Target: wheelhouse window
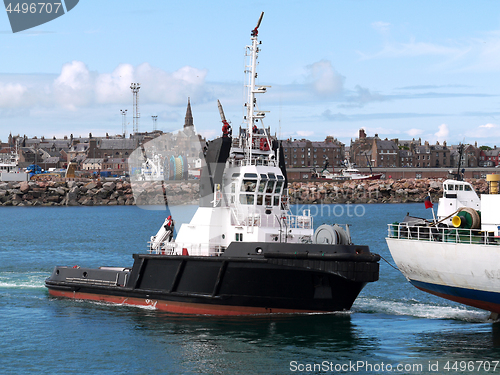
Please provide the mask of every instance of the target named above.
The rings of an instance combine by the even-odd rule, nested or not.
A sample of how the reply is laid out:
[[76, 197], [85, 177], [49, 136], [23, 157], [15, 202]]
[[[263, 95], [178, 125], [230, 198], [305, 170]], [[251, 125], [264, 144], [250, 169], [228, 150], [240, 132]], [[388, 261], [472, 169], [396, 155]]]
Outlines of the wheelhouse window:
[[272, 196], [270, 195], [266, 195], [265, 198], [265, 205], [267, 206], [271, 206], [272, 204]]
[[257, 205], [262, 205], [263, 203], [263, 195], [259, 194], [258, 196], [257, 194]]
[[283, 181], [277, 181], [274, 192], [276, 194], [281, 194], [282, 187], [283, 185]]
[[247, 179], [243, 180], [241, 187], [241, 191], [246, 192], [256, 192], [257, 180], [245, 180]]
[[253, 205], [254, 203], [254, 195], [252, 194], [240, 194], [240, 203], [246, 205]]
[[275, 184], [275, 181], [268, 181], [267, 187], [266, 189], [266, 193], [273, 193], [274, 188]]
[[263, 193], [265, 190], [266, 184], [266, 180], [261, 180], [259, 183], [258, 191], [259, 193]]

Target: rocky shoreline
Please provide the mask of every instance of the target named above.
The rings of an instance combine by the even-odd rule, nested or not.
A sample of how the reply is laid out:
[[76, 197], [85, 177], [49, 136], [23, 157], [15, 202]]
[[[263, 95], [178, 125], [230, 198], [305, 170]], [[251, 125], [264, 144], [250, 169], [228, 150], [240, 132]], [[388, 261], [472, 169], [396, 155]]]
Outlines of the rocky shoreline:
[[[6, 182], [0, 183], [0, 205], [5, 206], [87, 206], [164, 204], [166, 196], [175, 195], [176, 204], [193, 204], [197, 203], [198, 184], [187, 182], [174, 184], [142, 183], [116, 182], [85, 181], [32, 181], [28, 182]], [[410, 179], [390, 180], [333, 182], [323, 181], [297, 182], [289, 183], [290, 204], [321, 204], [350, 203], [354, 204], [423, 202], [426, 195], [430, 192], [433, 202], [437, 202], [442, 195], [442, 185], [443, 179]], [[472, 183], [478, 194], [487, 192], [487, 184], [485, 180], [467, 180]]]
[[[405, 179], [395, 180], [390, 179], [386, 180], [358, 181], [353, 180], [339, 183], [335, 183], [323, 181], [307, 182], [294, 182], [289, 184], [289, 193], [291, 197], [291, 203], [296, 204], [333, 204], [337, 203], [341, 204], [348, 203], [356, 204], [387, 203], [404, 203], [423, 202], [426, 196], [430, 193], [432, 202], [437, 202], [443, 193], [442, 187], [444, 179]], [[467, 179], [474, 187], [478, 195], [488, 191], [488, 186], [486, 180], [471, 179]]]
[[135, 205], [133, 194], [130, 183], [112, 182], [96, 182], [92, 181], [88, 182], [72, 181], [43, 181], [31, 182], [12, 182], [0, 183], [0, 201], [3, 206], [79, 206], [108, 205]]

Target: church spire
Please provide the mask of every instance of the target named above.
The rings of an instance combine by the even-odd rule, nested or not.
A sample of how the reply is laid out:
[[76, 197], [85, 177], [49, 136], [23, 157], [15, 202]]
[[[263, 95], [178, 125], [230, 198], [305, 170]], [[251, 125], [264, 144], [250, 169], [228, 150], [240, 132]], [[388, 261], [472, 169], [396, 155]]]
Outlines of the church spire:
[[192, 111], [191, 110], [190, 99], [188, 96], [188, 101], [186, 113], [185, 120], [184, 128], [190, 127], [194, 126], [193, 121]]

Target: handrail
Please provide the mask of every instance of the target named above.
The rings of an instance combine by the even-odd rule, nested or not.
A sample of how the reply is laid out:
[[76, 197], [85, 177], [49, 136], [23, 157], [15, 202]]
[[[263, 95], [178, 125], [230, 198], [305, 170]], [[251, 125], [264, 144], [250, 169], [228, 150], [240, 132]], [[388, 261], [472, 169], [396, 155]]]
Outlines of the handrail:
[[406, 223], [401, 223], [397, 224], [388, 224], [388, 238], [405, 239], [420, 241], [425, 241], [449, 243], [474, 244], [482, 244], [487, 245], [500, 246], [500, 238], [494, 236], [492, 232], [488, 232], [475, 229], [467, 229], [448, 227], [434, 227], [414, 225], [409, 225]]

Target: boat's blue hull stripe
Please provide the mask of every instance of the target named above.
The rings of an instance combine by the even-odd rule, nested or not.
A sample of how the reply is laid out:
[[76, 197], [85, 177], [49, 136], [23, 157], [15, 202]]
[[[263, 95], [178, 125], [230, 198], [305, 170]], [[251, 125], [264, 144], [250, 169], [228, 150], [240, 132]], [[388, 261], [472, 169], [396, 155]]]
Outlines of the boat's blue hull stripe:
[[500, 293], [487, 291], [476, 290], [457, 287], [435, 284], [418, 281], [414, 280], [410, 280], [411, 283], [418, 288], [426, 290], [440, 294], [450, 296], [454, 296], [461, 299], [474, 300], [490, 303], [496, 304], [500, 304]]

